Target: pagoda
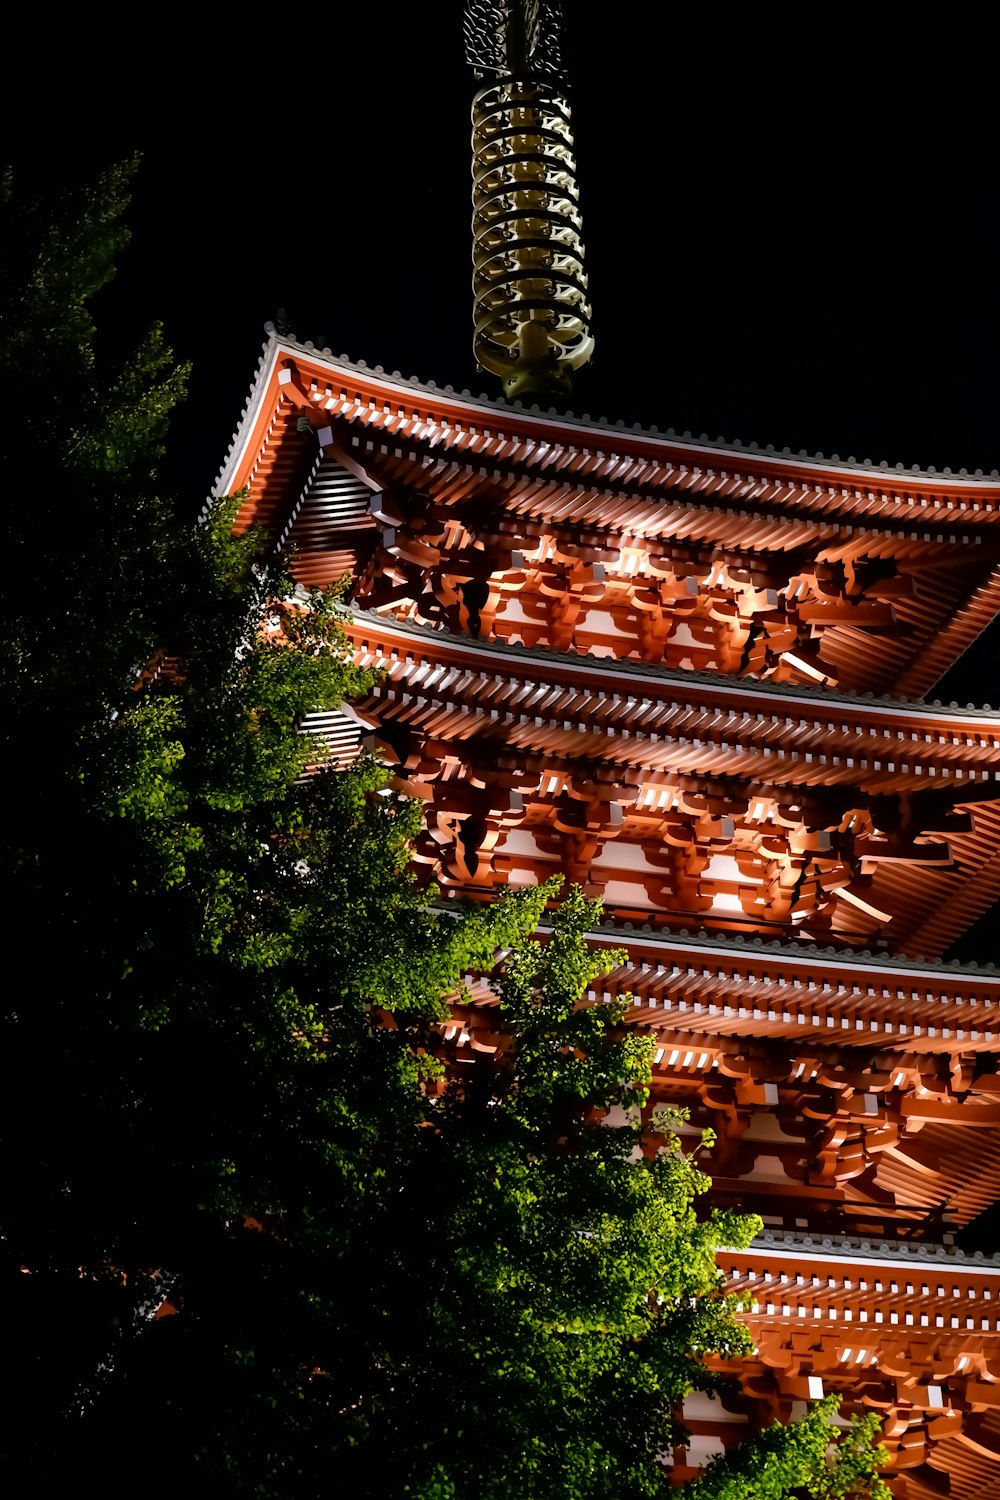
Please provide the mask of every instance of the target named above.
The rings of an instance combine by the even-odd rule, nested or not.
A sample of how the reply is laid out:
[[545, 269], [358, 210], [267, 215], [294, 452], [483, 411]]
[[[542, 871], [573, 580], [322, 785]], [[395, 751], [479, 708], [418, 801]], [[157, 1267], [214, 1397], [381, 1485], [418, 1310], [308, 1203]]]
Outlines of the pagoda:
[[[656, 1038], [653, 1103], [685, 1106], [693, 1135], [710, 1126], [717, 1138], [707, 1161], [715, 1202], [761, 1214], [765, 1230], [748, 1250], [719, 1257], [732, 1289], [750, 1293], [755, 1355], [735, 1369], [733, 1397], [685, 1403], [691, 1444], [673, 1455], [679, 1481], [755, 1424], [794, 1417], [831, 1390], [844, 1395], [842, 1413], [878, 1411], [897, 1500], [1000, 1496], [1000, 1260], [957, 1250], [954, 1236], [1000, 1197], [1000, 972], [944, 960], [954, 942], [1000, 898], [1000, 713], [927, 700], [935, 685], [1000, 611], [1000, 479], [813, 458], [594, 421], [564, 410], [572, 374], [592, 348], [567, 106], [555, 54], [553, 5], [469, 5], [469, 56], [486, 81], [474, 104], [476, 354], [505, 383], [506, 401], [389, 374], [269, 329], [260, 365], [216, 490], [248, 492], [237, 525], [261, 524], [279, 547], [294, 546], [294, 575], [307, 586], [351, 576], [348, 633], [357, 663], [380, 670], [369, 696], [308, 724], [345, 764], [366, 744], [426, 811], [414, 859], [445, 898], [481, 898], [561, 873], [605, 904], [593, 942], [627, 946], [629, 958], [590, 999], [629, 994], [633, 1023]], [[498, 1047], [496, 1000], [477, 984], [445, 1030], [456, 1058]]]

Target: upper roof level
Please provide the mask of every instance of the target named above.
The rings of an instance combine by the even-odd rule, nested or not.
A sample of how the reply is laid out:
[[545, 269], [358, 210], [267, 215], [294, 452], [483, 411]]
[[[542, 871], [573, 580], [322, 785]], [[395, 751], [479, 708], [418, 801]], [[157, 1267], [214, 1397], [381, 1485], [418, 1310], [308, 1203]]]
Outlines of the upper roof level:
[[767, 682], [923, 697], [959, 657], [1000, 609], [1000, 477], [911, 470], [717, 444], [502, 403], [389, 375], [272, 334], [217, 486], [221, 492], [250, 486], [244, 515], [297, 544], [296, 570], [305, 582], [327, 582], [349, 569], [356, 573], [355, 599], [365, 606], [486, 639]]

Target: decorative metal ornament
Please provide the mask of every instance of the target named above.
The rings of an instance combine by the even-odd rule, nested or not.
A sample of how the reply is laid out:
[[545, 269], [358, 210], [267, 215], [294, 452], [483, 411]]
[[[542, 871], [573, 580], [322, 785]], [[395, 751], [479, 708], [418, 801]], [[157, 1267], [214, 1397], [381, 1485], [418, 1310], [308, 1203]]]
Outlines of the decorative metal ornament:
[[563, 90], [568, 82], [561, 52], [561, 8], [558, 0], [467, 0], [463, 24], [466, 60], [479, 78], [489, 75], [533, 78]]
[[465, 16], [466, 57], [479, 77], [491, 77], [473, 101], [473, 250], [474, 350], [479, 366], [502, 378], [506, 396], [569, 395], [572, 374], [590, 359], [593, 346], [569, 104], [564, 92], [565, 76], [559, 48], [560, 14], [555, 0], [468, 0]]

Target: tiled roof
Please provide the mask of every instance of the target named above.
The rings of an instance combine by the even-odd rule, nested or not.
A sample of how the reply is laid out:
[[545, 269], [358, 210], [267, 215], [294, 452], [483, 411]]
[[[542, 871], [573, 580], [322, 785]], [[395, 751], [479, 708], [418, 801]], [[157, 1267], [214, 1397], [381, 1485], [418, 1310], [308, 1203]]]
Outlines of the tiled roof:
[[[628, 659], [593, 659], [549, 648], [528, 647], [517, 641], [474, 639], [462, 639], [464, 648], [494, 654], [498, 659], [543, 660], [551, 664], [561, 663], [578, 669], [590, 667], [606, 678], [633, 679], [638, 687], [644, 681], [672, 684], [689, 692], [698, 685], [725, 690], [737, 703], [741, 696], [755, 696], [762, 693], [790, 703], [807, 702], [810, 711], [825, 712], [837, 704], [868, 709], [882, 707], [897, 711], [905, 705], [925, 716], [945, 718], [966, 717], [1000, 728], [1000, 708], [995, 709], [988, 703], [981, 705], [910, 699], [891, 694], [856, 693], [810, 685], [785, 683], [751, 678], [737, 679], [723, 674], [693, 669], [676, 669]], [[413, 620], [386, 619], [384, 624], [427, 641], [452, 639], [442, 627]], [[357, 620], [375, 624], [384, 617], [354, 606], [351, 611]]]
[[[492, 414], [558, 420], [560, 425], [606, 433], [628, 433], [689, 444], [693, 453], [722, 454], [745, 461], [748, 454], [763, 459], [775, 458], [791, 465], [828, 470], [831, 476], [850, 475], [869, 480], [873, 473], [908, 475], [930, 483], [993, 484], [1000, 476], [996, 468], [987, 475], [977, 468], [971, 476], [963, 467], [956, 476], [949, 467], [924, 469], [851, 456], [810, 454], [803, 450], [794, 455], [788, 447], [778, 450], [772, 445], [744, 444], [738, 439], [729, 442], [723, 437], [709, 438], [707, 434], [677, 433], [671, 428], [661, 429], [600, 417], [515, 402], [509, 403], [483, 393], [475, 394], [466, 389], [456, 391], [453, 386], [404, 376], [397, 370], [387, 373], [380, 364], [369, 367], [364, 360], [352, 361], [347, 354], [334, 355], [328, 345], [318, 349], [312, 341], [300, 341], [286, 334], [278, 335], [272, 323], [264, 324], [268, 338], [258, 369], [258, 377], [276, 346], [307, 357], [317, 357], [334, 367], [371, 376], [439, 399], [448, 399]], [[238, 444], [241, 432], [238, 426], [229, 451], [230, 455]], [[243, 412], [244, 417], [251, 408], [256, 382]], [[224, 463], [219, 478], [223, 478], [228, 465]]]

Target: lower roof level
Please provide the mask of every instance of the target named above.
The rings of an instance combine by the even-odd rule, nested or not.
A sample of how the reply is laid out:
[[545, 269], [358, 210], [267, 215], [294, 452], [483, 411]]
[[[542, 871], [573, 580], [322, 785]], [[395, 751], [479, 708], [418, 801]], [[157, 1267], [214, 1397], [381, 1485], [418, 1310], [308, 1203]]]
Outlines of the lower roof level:
[[[345, 712], [356, 721], [353, 744], [363, 740], [394, 768], [398, 788], [425, 801], [427, 836], [417, 843], [417, 860], [442, 889], [483, 895], [506, 884], [530, 884], [558, 871], [603, 901], [614, 918], [666, 931], [703, 926], [720, 934], [765, 936], [937, 957], [1000, 898], [1000, 714], [806, 693], [603, 663], [556, 652], [509, 650], [357, 609], [346, 622], [356, 661], [378, 673], [370, 694]], [[342, 713], [313, 718], [313, 733], [344, 752], [352, 732]]]

